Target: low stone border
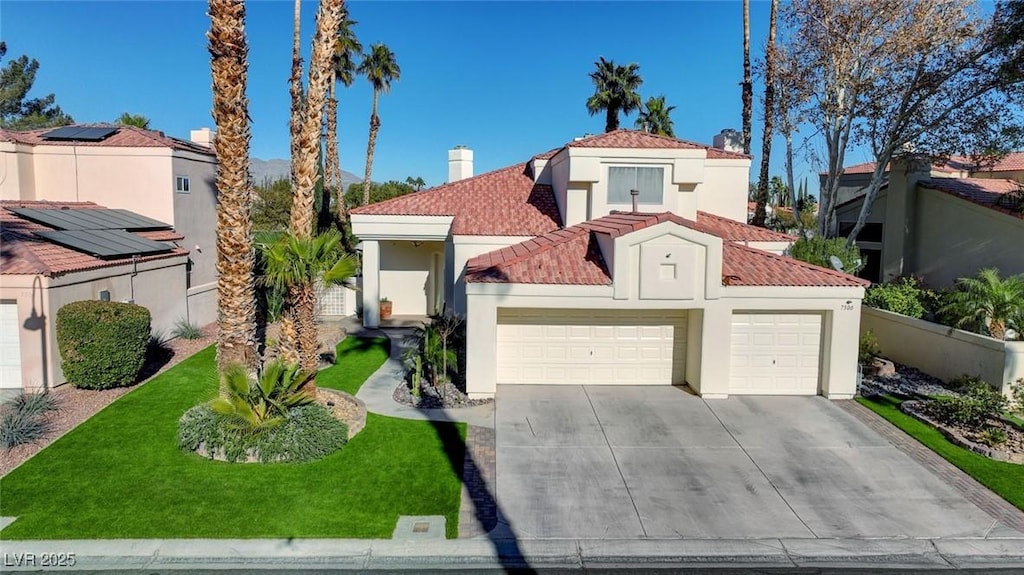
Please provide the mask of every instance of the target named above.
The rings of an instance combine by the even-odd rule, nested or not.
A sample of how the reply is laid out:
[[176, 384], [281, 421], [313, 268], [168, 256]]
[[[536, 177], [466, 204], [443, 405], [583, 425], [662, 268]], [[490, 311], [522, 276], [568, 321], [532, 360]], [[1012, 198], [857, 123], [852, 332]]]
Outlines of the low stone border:
[[333, 415], [347, 424], [348, 430], [348, 439], [350, 440], [357, 434], [365, 428], [367, 416], [367, 410], [363, 401], [343, 391], [321, 387], [317, 389], [318, 393], [329, 397], [326, 402]]
[[935, 428], [941, 433], [952, 443], [976, 453], [997, 461], [1013, 463], [1024, 463], [1024, 456], [1015, 455], [984, 445], [973, 442], [954, 430], [935, 420], [922, 412], [919, 407], [924, 401], [914, 400], [902, 401], [899, 406], [901, 411]]

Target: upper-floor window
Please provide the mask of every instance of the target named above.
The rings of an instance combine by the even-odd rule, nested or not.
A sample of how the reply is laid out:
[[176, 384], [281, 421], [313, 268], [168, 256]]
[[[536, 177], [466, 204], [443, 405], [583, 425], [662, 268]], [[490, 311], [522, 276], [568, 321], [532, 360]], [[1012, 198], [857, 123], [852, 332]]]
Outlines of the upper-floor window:
[[635, 189], [639, 191], [638, 204], [663, 204], [664, 182], [664, 167], [609, 167], [608, 204], [632, 204], [631, 190]]
[[183, 193], [190, 193], [190, 178], [186, 176], [177, 176], [175, 185], [176, 187], [176, 192]]

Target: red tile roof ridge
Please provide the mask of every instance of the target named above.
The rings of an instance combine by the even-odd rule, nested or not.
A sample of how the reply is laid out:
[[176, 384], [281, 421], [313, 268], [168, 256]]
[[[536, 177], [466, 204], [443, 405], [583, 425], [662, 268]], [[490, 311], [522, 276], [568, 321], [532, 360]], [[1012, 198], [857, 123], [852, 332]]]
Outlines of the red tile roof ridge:
[[703, 231], [721, 237], [721, 234], [715, 233], [702, 224], [701, 220], [711, 220], [720, 225], [733, 229], [729, 231], [737, 231], [750, 232], [749, 236], [722, 237], [722, 239], [730, 241], [767, 241], [790, 242], [797, 240], [797, 236], [762, 228], [704, 211], [697, 211], [696, 229]]
[[[350, 213], [356, 214], [363, 213], [368, 209], [373, 208], [378, 209], [407, 199], [414, 194], [419, 197], [423, 197], [424, 194], [437, 194], [442, 192], [451, 191], [457, 186], [460, 187], [470, 183], [477, 183], [482, 179], [517, 170], [525, 170], [527, 163], [522, 161], [521, 163], [497, 169], [452, 182], [445, 183], [434, 187], [425, 189], [382, 201], [361, 206], [351, 209]], [[431, 214], [442, 216], [454, 215], [455, 214]], [[387, 214], [367, 214], [370, 215], [389, 215]]]
[[[735, 152], [728, 151], [705, 144], [642, 131], [620, 128], [613, 131], [597, 134], [568, 142], [564, 147], [605, 147], [597, 144], [602, 140], [613, 139], [617, 136], [632, 136], [662, 140], [667, 144], [673, 145], [664, 147], [675, 147], [706, 150], [710, 159], [713, 155], [717, 159], [749, 159], [753, 156]], [[606, 147], [613, 148], [624, 147], [612, 144]]]
[[754, 254], [791, 265], [797, 266], [816, 273], [823, 273], [838, 279], [846, 281], [853, 285], [859, 285], [865, 287], [872, 285], [870, 281], [836, 270], [820, 266], [790, 257], [776, 254], [741, 244], [731, 242], [727, 244], [730, 248], [754, 253]]

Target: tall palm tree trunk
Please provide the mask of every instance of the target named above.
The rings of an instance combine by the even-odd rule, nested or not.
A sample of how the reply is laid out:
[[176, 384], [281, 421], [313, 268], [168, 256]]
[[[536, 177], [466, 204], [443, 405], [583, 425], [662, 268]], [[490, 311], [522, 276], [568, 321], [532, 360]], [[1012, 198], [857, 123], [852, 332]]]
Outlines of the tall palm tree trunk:
[[370, 188], [375, 145], [377, 136], [381, 122], [377, 113], [378, 107], [379, 92], [374, 89], [372, 111], [370, 121], [365, 173], [363, 185], [363, 205], [368, 205], [370, 197]]
[[218, 164], [216, 183], [218, 192], [216, 257], [218, 317], [217, 362], [220, 369], [237, 362], [254, 371], [258, 363], [256, 340], [256, 306], [254, 280], [255, 256], [251, 221], [252, 191], [248, 173], [250, 132], [246, 93], [247, 71], [247, 46], [245, 30], [245, 5], [241, 0], [209, 0], [211, 27], [208, 35], [213, 85], [213, 114], [217, 129], [215, 148]]
[[302, 84], [302, 63], [300, 47], [301, 13], [301, 0], [294, 0], [293, 47], [291, 73], [289, 81], [290, 85], [290, 128], [291, 174], [293, 189], [294, 191], [297, 154], [296, 148], [298, 140], [295, 136], [300, 129], [301, 121], [303, 89]]
[[765, 55], [765, 85], [764, 108], [764, 130], [762, 140], [762, 151], [755, 212], [752, 224], [764, 228], [766, 220], [766, 206], [768, 197], [769, 181], [769, 170], [772, 144], [773, 128], [773, 123], [775, 112], [775, 42], [778, 0], [771, 0], [769, 32]]
[[606, 133], [614, 131], [618, 128], [618, 109], [612, 106], [609, 106], [606, 111]]
[[743, 0], [742, 6], [743, 14], [743, 71], [742, 94], [742, 138], [743, 150], [745, 154], [750, 155], [751, 134], [753, 89], [751, 77], [750, 50], [750, 35], [749, 0]]

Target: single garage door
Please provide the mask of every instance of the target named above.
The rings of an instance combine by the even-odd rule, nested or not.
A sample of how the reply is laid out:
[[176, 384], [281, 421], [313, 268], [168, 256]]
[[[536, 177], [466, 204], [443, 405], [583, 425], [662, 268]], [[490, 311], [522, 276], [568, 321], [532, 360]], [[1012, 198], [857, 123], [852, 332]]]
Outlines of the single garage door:
[[730, 394], [816, 395], [818, 391], [822, 318], [820, 314], [772, 313], [733, 313], [730, 372]]
[[512, 384], [595, 384], [618, 385], [669, 385], [683, 382], [685, 378], [684, 364], [686, 353], [686, 311], [554, 310], [530, 309], [499, 309], [497, 332], [497, 382]]
[[7, 389], [18, 389], [22, 388], [21, 375], [21, 363], [18, 316], [16, 302], [0, 302], [0, 388]]

